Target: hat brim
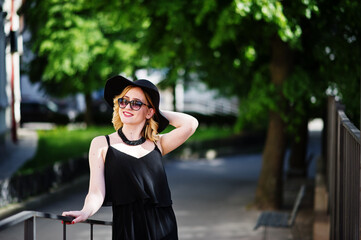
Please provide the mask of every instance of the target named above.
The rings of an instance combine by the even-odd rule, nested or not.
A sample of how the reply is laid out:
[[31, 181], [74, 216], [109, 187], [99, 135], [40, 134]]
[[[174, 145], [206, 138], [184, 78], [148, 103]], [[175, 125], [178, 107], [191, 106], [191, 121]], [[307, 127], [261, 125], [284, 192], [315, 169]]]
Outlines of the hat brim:
[[158, 122], [158, 133], [162, 132], [169, 124], [168, 120], [159, 109], [160, 97], [159, 92], [156, 86], [148, 80], [142, 79], [136, 81], [132, 81], [120, 75], [117, 75], [107, 80], [104, 90], [104, 98], [110, 107], [113, 108], [114, 104], [113, 100], [115, 96], [119, 95], [126, 87], [131, 85], [133, 86], [140, 87], [143, 91], [147, 92], [152, 100], [155, 110], [154, 120]]

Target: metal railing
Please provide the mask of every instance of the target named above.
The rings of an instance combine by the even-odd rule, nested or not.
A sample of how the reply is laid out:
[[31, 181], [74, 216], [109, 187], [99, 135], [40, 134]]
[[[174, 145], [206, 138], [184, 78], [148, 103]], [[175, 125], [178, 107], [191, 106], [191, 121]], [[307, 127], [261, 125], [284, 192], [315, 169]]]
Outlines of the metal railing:
[[344, 111], [344, 107], [331, 96], [328, 103], [327, 145], [328, 182], [330, 217], [330, 239], [334, 240], [349, 239], [359, 239], [360, 237], [360, 160], [360, 132], [348, 118]]
[[[24, 221], [24, 240], [36, 240], [36, 218], [43, 218], [64, 221], [63, 228], [63, 240], [66, 240], [66, 230], [67, 224], [65, 223], [70, 223], [74, 218], [47, 213], [32, 211], [23, 211], [19, 213], [11, 216], [0, 221], [0, 231], [20, 223]], [[105, 221], [89, 219], [81, 223], [90, 224], [90, 239], [93, 240], [93, 225], [101, 225], [112, 226], [112, 221]]]

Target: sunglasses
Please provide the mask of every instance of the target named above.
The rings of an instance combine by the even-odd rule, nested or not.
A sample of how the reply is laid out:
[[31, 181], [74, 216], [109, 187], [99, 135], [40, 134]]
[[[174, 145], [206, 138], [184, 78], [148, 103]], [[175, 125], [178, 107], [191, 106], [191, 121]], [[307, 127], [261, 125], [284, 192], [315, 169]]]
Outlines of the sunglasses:
[[144, 103], [139, 100], [134, 100], [130, 101], [124, 98], [119, 98], [118, 100], [118, 104], [120, 108], [124, 109], [128, 104], [130, 104], [130, 108], [135, 111], [138, 111], [142, 106], [143, 105], [147, 106], [148, 107], [152, 107]]

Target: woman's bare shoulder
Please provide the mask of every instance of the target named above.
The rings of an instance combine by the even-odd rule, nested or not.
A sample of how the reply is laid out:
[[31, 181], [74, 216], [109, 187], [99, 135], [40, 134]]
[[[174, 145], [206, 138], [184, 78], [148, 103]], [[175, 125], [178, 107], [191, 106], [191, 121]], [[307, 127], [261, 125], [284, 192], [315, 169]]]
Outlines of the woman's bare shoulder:
[[105, 158], [105, 155], [107, 151], [108, 147], [108, 145], [105, 134], [104, 135], [95, 137], [92, 139], [89, 151], [89, 156], [99, 156], [99, 153], [102, 157], [104, 161]]
[[92, 139], [91, 144], [91, 148], [103, 148], [107, 146], [108, 144], [106, 138], [106, 136], [104, 135], [100, 136], [97, 136]]
[[[93, 138], [91, 144], [98, 147], [103, 147], [108, 145], [106, 138], [106, 135], [100, 135], [102, 136], [97, 136]], [[111, 138], [112, 139], [114, 139], [114, 135], [117, 135], [117, 132], [112, 132], [114, 133], [108, 134], [108, 135], [110, 139], [110, 142], [112, 142]]]

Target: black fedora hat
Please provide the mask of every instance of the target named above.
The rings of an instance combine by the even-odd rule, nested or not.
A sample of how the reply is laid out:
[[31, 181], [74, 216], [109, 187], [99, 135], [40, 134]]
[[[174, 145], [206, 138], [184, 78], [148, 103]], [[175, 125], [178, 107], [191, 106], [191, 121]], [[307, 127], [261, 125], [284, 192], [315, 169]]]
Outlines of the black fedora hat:
[[140, 79], [135, 81], [132, 81], [120, 75], [111, 77], [107, 81], [104, 90], [104, 98], [109, 105], [113, 108], [114, 104], [113, 100], [115, 96], [119, 95], [126, 87], [130, 85], [134, 86], [139, 87], [144, 91], [149, 94], [150, 97], [155, 108], [154, 120], [158, 122], [158, 133], [162, 132], [168, 125], [169, 123], [168, 119], [163, 115], [159, 109], [160, 95], [157, 87], [153, 83], [148, 80], [144, 79]]

